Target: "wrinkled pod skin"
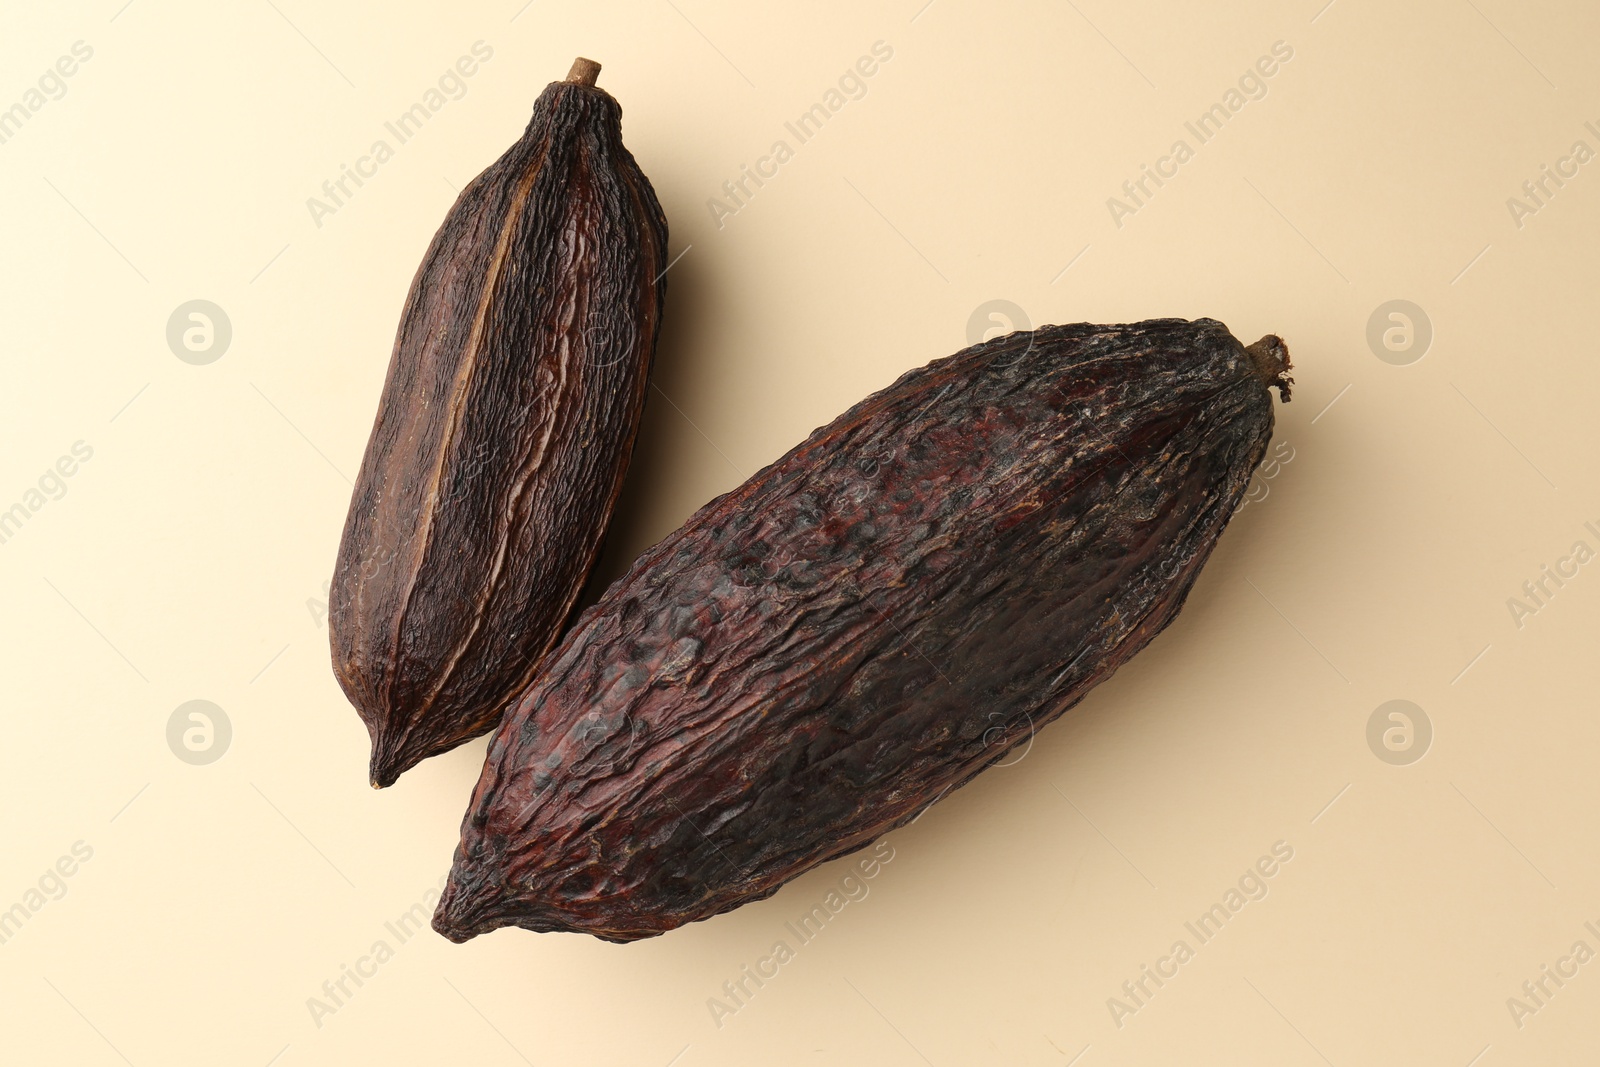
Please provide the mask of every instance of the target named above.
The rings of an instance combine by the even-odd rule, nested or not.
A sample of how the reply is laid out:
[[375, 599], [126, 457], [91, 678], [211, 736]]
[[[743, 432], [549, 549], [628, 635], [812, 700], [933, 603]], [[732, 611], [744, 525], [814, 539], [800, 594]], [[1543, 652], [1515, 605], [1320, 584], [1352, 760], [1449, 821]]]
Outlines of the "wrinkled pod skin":
[[406, 302], [374, 426], [353, 494], [330, 592], [329, 622], [335, 675], [372, 735], [371, 782], [386, 787], [410, 766], [488, 731], [533, 677], [568, 621], [600, 549], [639, 429], [662, 312], [667, 227], [652, 188], [621, 141], [620, 106], [592, 83], [599, 66], [580, 59], [568, 79], [544, 89], [522, 138], [462, 191], [425, 254]]
[[1289, 399], [1289, 354], [1276, 336], [1245, 348], [1218, 321], [1166, 319], [1127, 325], [1059, 325], [986, 342], [911, 372], [854, 407], [655, 545], [581, 618], [494, 734], [433, 926], [457, 942], [507, 924], [538, 931], [580, 931], [618, 943], [651, 936], [767, 896], [818, 863], [859, 849], [918, 815], [1077, 702], [1171, 622], [1239, 502], [1272, 437], [1271, 385]]

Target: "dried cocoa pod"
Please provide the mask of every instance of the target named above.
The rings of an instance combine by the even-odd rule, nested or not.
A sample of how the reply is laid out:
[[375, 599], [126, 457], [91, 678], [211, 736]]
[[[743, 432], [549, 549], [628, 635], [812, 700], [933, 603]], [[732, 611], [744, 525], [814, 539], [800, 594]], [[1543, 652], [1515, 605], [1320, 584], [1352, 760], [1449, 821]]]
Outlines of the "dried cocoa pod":
[[580, 58], [567, 79], [546, 87], [520, 140], [462, 191], [432, 242], [410, 287], [374, 426], [351, 501], [330, 594], [329, 624], [335, 674], [372, 735], [371, 782], [386, 787], [404, 770], [492, 728], [512, 699], [527, 686], [569, 619], [601, 546], [641, 422], [665, 290], [667, 227], [652, 187], [621, 141], [620, 106], [594, 83], [599, 65]]
[[920, 813], [1077, 702], [1173, 620], [1264, 455], [1274, 422], [1269, 385], [1289, 399], [1289, 353], [1274, 335], [1245, 348], [1218, 321], [1165, 319], [1129, 325], [1048, 327], [987, 342], [908, 373], [697, 514], [649, 551], [582, 617], [495, 732], [433, 927], [458, 942], [507, 924], [538, 931], [582, 931], [610, 941], [638, 940], [764, 897], [819, 862], [859, 849]]

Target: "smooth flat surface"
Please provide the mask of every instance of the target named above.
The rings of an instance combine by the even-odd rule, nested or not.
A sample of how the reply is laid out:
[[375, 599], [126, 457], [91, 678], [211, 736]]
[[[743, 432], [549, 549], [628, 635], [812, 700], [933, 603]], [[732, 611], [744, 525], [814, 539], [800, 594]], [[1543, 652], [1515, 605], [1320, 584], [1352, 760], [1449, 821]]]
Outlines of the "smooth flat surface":
[[[87, 5], [8, 5], [0, 40], [0, 171], [5, 417], [0, 462], [6, 744], [0, 747], [0, 978], [7, 1062], [97, 1064], [1028, 1064], [1539, 1064], [1579, 1062], [1600, 1010], [1596, 624], [1600, 619], [1600, 485], [1593, 471], [1600, 98], [1591, 53], [1600, 13], [1563, 3], [1011, 4], [754, 5], [713, 2], [337, 5], [113, 0]], [[1279, 332], [1296, 359], [1295, 401], [1280, 409], [1274, 454], [1174, 626], [1008, 767], [994, 769], [886, 840], [893, 856], [868, 880], [827, 865], [758, 905], [631, 947], [507, 929], [458, 947], [404, 920], [430, 912], [485, 743], [430, 761], [381, 794], [366, 786], [367, 737], [330, 671], [322, 601], [407, 285], [454, 193], [521, 133], [534, 97], [579, 55], [594, 57], [672, 226], [667, 318], [646, 429], [604, 566], [607, 579], [697, 508], [899, 373], [1010, 324], [1215, 316], [1246, 341]], [[823, 932], [803, 941], [790, 924], [832, 901]]]

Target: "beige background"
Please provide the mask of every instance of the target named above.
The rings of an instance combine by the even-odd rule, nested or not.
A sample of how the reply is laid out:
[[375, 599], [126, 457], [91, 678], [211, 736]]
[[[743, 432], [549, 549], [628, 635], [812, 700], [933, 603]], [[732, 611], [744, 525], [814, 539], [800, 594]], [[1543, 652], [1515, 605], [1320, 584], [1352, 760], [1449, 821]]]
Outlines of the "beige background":
[[[1585, 566], [1519, 627], [1507, 601], [1600, 526], [1593, 406], [1600, 168], [1590, 163], [1519, 227], [1506, 201], [1600, 127], [1592, 5], [1478, 0], [1296, 2], [739, 4], [713, 0], [366, 5], [279, 0], [100, 0], [86, 4], [7, 4], [0, 42], [0, 109], [18, 102], [77, 40], [94, 54], [0, 149], [5, 400], [0, 509], [18, 503], [78, 440], [94, 452], [0, 549], [5, 669], [0, 906], [27, 914], [0, 949], [5, 1061], [87, 1064], [940, 1064], [1539, 1064], [1579, 1062], [1600, 1009], [1600, 963], [1591, 962], [1520, 1020], [1506, 1002], [1600, 927], [1595, 636], [1600, 580]], [[766, 902], [632, 947], [507, 929], [458, 947], [428, 932], [401, 944], [386, 927], [439, 883], [484, 743], [429, 762], [380, 795], [365, 784], [367, 736], [330, 676], [321, 600], [409, 278], [457, 189], [516, 139], [537, 93], [579, 54], [595, 57], [671, 223], [672, 268], [657, 385], [604, 577], [699, 507], [899, 372], [962, 347], [980, 304], [1009, 299], [1034, 323], [1212, 315], [1247, 340], [1278, 331], [1295, 354], [1299, 386], [1275, 433], [1287, 456], [1234, 522], [1176, 625], [1029, 749], [891, 836], [894, 858], [819, 936], [719, 1027], [708, 1003], [840, 880], [842, 866], [815, 870]], [[354, 196], [317, 226], [306, 204], [480, 39], [494, 55]], [[1419, 304], [1435, 332], [1424, 359], [1394, 366], [1368, 347], [1368, 317], [1393, 298]], [[195, 698], [224, 708], [234, 734], [221, 760], [191, 766], [168, 749], [168, 717]], [[1368, 717], [1389, 699], [1415, 701], [1434, 729], [1424, 758], [1393, 766], [1368, 747]], [[181, 362], [165, 341], [168, 316], [194, 298], [223, 308], [234, 337], [215, 363]], [[894, 54], [807, 145], [784, 130], [879, 40]], [[1280, 40], [1294, 54], [1207, 145], [1184, 130]], [[1294, 855], [1207, 945], [1185, 930], [1279, 841]], [[782, 137], [795, 157], [720, 229], [706, 202]], [[1119, 228], [1106, 202], [1181, 137], [1196, 154]], [[1195, 956], [1120, 1025], [1107, 1001], [1182, 938]], [[331, 1015], [307, 1004], [382, 939], [395, 952]], [[45, 874], [78, 843], [93, 856], [57, 882]]]

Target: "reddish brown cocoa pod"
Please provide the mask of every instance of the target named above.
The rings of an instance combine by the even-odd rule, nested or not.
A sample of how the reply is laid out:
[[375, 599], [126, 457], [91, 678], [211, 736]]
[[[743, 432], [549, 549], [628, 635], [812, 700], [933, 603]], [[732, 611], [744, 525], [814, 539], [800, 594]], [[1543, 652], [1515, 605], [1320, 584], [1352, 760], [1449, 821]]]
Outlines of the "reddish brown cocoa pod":
[[764, 897], [819, 862], [859, 849], [920, 813], [1077, 702], [1172, 621], [1245, 491], [1273, 431], [1272, 385], [1289, 399], [1288, 351], [1271, 335], [1246, 349], [1216, 320], [1049, 327], [981, 344], [912, 372], [854, 407], [738, 488], [712, 502], [648, 552], [578, 622], [495, 733], [433, 926], [458, 942], [507, 924], [538, 931], [583, 931], [611, 941], [639, 940]]
[[664, 298], [667, 228], [653, 189], [622, 142], [619, 105], [593, 84], [598, 65], [580, 58], [566, 82], [553, 83], [540, 95], [522, 138], [462, 191], [426, 253], [405, 306], [376, 420], [353, 495], [331, 589], [329, 619], [335, 674], [372, 735], [371, 781], [389, 786], [405, 768], [492, 729], [511, 700], [525, 689], [564, 627], [598, 555], [639, 428]]

